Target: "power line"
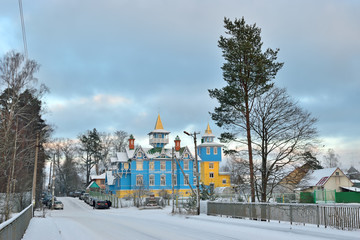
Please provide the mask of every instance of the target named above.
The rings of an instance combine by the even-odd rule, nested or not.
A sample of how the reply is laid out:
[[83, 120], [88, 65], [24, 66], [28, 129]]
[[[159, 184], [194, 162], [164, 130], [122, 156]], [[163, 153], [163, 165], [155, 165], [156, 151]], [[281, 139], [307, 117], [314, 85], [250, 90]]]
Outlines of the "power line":
[[24, 47], [24, 52], [25, 58], [27, 61], [28, 57], [27, 45], [26, 36], [25, 27], [23, 14], [22, 1], [23, 0], [19, 0], [19, 6], [21, 22], [22, 30], [23, 41]]

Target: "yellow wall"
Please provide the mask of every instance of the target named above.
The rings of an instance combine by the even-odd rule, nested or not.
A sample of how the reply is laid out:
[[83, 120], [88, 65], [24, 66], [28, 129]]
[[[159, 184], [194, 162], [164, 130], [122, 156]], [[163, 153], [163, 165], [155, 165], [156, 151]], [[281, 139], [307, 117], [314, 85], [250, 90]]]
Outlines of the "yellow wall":
[[[203, 184], [208, 186], [212, 183], [213, 183], [215, 188], [218, 187], [230, 187], [230, 174], [219, 174], [219, 162], [205, 162], [201, 162], [201, 169], [200, 180]], [[214, 163], [213, 164], [214, 167], [211, 170], [209, 167], [210, 163]], [[210, 174], [211, 172], [213, 173], [214, 177], [212, 178], [210, 178]], [[223, 182], [224, 178], [226, 181], [226, 183], [224, 185]]]
[[105, 189], [105, 179], [95, 179], [96, 184], [102, 189]]

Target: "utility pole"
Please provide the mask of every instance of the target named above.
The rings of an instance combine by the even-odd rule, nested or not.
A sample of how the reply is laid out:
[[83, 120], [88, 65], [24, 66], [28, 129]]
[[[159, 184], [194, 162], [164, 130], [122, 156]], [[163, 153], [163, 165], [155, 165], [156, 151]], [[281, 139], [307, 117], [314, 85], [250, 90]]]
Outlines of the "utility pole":
[[51, 209], [54, 209], [54, 198], [55, 182], [55, 176], [54, 171], [55, 173], [54, 169], [55, 163], [55, 152], [53, 157], [52, 172], [52, 202]]
[[200, 215], [200, 198], [199, 181], [199, 174], [198, 167], [197, 150], [197, 134], [200, 134], [200, 132], [195, 132], [191, 134], [185, 131], [184, 132], [185, 134], [189, 136], [192, 136], [194, 140], [195, 152], [195, 173], [194, 173], [196, 177], [196, 188], [197, 206], [197, 215]]
[[32, 193], [32, 198], [33, 210], [33, 214], [35, 210], [36, 189], [37, 171], [38, 152], [39, 146], [39, 133], [37, 133], [36, 136], [35, 154], [34, 170], [33, 175]]
[[172, 175], [171, 179], [172, 183], [172, 213], [174, 213], [174, 165], [175, 167], [174, 162], [174, 147], [172, 147]]

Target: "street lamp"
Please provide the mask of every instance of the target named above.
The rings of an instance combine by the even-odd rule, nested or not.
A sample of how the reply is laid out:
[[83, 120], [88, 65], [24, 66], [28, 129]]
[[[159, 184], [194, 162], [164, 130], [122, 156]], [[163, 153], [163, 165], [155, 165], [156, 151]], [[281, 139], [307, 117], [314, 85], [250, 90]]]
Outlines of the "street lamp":
[[195, 151], [195, 163], [196, 167], [195, 171], [196, 181], [196, 185], [197, 193], [196, 191], [197, 203], [197, 215], [200, 215], [200, 198], [199, 181], [199, 174], [198, 167], [197, 150], [197, 139], [196, 135], [201, 133], [199, 132], [195, 132], [191, 134], [185, 131], [184, 132], [185, 134], [189, 136], [193, 137], [194, 141]]

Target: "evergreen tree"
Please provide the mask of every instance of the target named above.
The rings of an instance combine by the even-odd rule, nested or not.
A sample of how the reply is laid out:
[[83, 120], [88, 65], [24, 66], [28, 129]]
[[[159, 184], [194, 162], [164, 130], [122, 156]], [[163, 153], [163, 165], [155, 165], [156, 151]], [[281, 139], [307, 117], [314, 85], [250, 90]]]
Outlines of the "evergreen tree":
[[230, 131], [221, 135], [222, 141], [232, 141], [236, 140], [236, 135], [243, 132], [245, 129], [246, 134], [249, 162], [251, 193], [251, 201], [255, 202], [254, 172], [251, 139], [250, 116], [253, 106], [254, 99], [268, 90], [273, 86], [272, 80], [284, 64], [276, 62], [278, 50], [267, 49], [266, 51], [262, 52], [261, 31], [256, 25], [250, 25], [246, 24], [244, 18], [232, 22], [229, 18], [224, 19], [227, 37], [221, 36], [218, 45], [222, 50], [222, 54], [226, 62], [222, 65], [223, 75], [223, 79], [226, 81], [227, 85], [221, 89], [216, 89], [209, 90], [210, 97], [218, 100], [220, 106], [215, 108], [214, 113], [211, 113], [212, 118], [218, 126], [223, 127]]

